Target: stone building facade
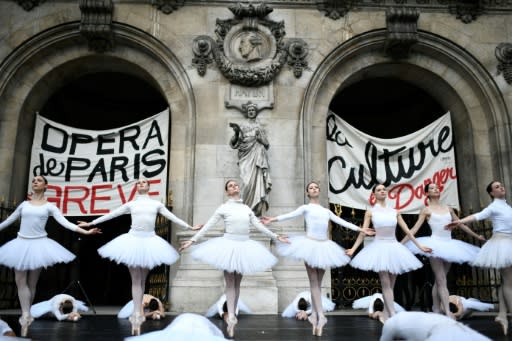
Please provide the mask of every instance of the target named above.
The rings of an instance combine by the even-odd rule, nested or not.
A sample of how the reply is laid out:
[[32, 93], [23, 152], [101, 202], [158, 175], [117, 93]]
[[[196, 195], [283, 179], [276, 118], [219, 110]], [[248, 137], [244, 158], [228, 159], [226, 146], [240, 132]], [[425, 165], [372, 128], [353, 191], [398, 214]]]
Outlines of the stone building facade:
[[[225, 199], [223, 188], [225, 180], [239, 177], [236, 152], [228, 145], [232, 130], [228, 123], [243, 121], [243, 105], [251, 102], [257, 105], [259, 121], [265, 126], [271, 146], [268, 151], [272, 177], [269, 214], [274, 215], [288, 211], [304, 203], [304, 185], [311, 179], [319, 179], [325, 184], [327, 177], [325, 141], [326, 119], [332, 99], [345, 88], [366, 79], [385, 77], [401, 80], [422, 89], [452, 114], [459, 174], [459, 191], [464, 214], [488, 203], [485, 186], [491, 179], [501, 179], [509, 189], [512, 185], [512, 2], [495, 0], [466, 1], [462, 0], [298, 1], [267, 1], [267, 12], [257, 3], [231, 1], [169, 0], [99, 0], [61, 1], [13, 0], [0, 2], [0, 194], [11, 200], [22, 197], [26, 188], [35, 114], [58, 89], [82, 75], [114, 71], [135, 76], [157, 89], [170, 108], [170, 131], [169, 186], [173, 193], [173, 212], [194, 224], [204, 222]], [[245, 278], [242, 284], [242, 299], [258, 313], [275, 313], [282, 310], [298, 291], [309, 287], [303, 266], [283, 259], [273, 270]], [[186, 252], [170, 274], [171, 310], [203, 312], [223, 291], [222, 274], [189, 258]], [[244, 30], [251, 25], [259, 29], [262, 52], [244, 60], [237, 48]], [[274, 225], [274, 231], [288, 233], [302, 229], [296, 221]], [[190, 234], [179, 232], [172, 237], [175, 245]], [[273, 244], [261, 235], [254, 235], [273, 249]], [[221, 235], [220, 227], [208, 236]], [[216, 44], [220, 38], [224, 42], [223, 49]], [[262, 72], [251, 66], [260, 63]], [[327, 292], [330, 285], [327, 278], [324, 284]]]

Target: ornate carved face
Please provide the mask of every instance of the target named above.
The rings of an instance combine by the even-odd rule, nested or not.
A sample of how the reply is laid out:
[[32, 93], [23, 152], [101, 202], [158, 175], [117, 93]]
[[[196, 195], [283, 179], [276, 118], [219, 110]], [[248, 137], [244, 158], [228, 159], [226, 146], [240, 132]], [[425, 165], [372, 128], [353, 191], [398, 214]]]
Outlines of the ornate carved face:
[[257, 111], [255, 106], [253, 105], [249, 105], [247, 108], [247, 117], [250, 119], [252, 119], [256, 117], [257, 115]]

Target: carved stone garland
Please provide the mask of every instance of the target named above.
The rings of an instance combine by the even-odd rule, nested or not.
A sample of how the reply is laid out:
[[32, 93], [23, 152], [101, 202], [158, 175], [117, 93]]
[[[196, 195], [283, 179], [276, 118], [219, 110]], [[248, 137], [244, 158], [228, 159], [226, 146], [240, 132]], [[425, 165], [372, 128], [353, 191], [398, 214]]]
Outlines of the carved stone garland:
[[113, 48], [114, 40], [112, 26], [113, 5], [112, 0], [80, 0], [79, 3], [81, 14], [80, 33], [88, 40], [90, 50], [100, 53], [104, 52]]
[[477, 19], [477, 17], [483, 13], [483, 7], [480, 2], [480, 0], [456, 0], [454, 4], [449, 6], [450, 13], [456, 15], [456, 18], [467, 24]]
[[193, 56], [192, 63], [197, 69], [199, 76], [205, 76], [208, 65], [215, 61], [222, 74], [232, 83], [247, 86], [258, 86], [266, 84], [273, 80], [280, 71], [284, 63], [293, 67], [295, 77], [301, 77], [303, 69], [308, 66], [305, 60], [308, 53], [307, 43], [300, 39], [293, 39], [289, 41], [284, 41], [285, 31], [283, 21], [277, 22], [265, 18], [273, 9], [264, 4], [256, 6], [250, 4], [246, 6], [239, 3], [229, 7], [235, 18], [225, 20], [217, 19], [215, 32], [217, 36], [217, 40], [205, 35], [197, 36], [193, 42]]
[[339, 19], [347, 14], [350, 10], [354, 1], [355, 0], [326, 0], [322, 1], [317, 1], [317, 6], [318, 10], [322, 12], [331, 19], [335, 20]]
[[17, 3], [26, 11], [30, 11], [35, 7], [44, 2], [46, 1], [44, 0], [16, 0]]
[[185, 0], [152, 0], [152, 5], [165, 14], [169, 14], [173, 12], [181, 7], [185, 6], [184, 5]]
[[502, 74], [507, 84], [512, 85], [512, 43], [500, 43], [495, 50], [495, 55], [499, 63], [497, 67], [498, 75]]

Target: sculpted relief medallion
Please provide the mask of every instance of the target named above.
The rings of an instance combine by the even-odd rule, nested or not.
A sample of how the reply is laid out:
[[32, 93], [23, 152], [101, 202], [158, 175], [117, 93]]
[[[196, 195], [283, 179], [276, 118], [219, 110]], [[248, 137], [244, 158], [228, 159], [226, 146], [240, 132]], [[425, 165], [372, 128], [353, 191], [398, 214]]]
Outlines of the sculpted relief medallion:
[[[231, 83], [246, 86], [258, 86], [266, 84], [273, 80], [284, 65], [291, 65], [296, 77], [300, 77], [303, 69], [308, 66], [305, 60], [308, 51], [307, 44], [299, 39], [284, 41], [285, 31], [283, 21], [272, 21], [266, 16], [274, 10], [263, 3], [255, 7], [251, 4], [244, 6], [239, 3], [235, 6], [228, 7], [236, 17], [229, 19], [217, 19], [215, 32], [217, 36], [217, 40], [205, 35], [199, 36], [194, 39], [193, 46], [194, 57], [191, 63], [197, 68], [199, 75], [203, 76], [206, 72], [207, 66], [214, 61], [222, 73]], [[294, 47], [290, 48], [292, 42]]]

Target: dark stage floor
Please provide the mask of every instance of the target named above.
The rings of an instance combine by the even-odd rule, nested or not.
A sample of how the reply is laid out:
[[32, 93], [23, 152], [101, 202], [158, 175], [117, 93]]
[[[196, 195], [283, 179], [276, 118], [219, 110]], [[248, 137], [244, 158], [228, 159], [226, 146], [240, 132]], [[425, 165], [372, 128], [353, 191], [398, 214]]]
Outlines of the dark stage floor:
[[[305, 321], [297, 321], [293, 319], [286, 319], [276, 315], [241, 315], [236, 329], [235, 340], [262, 340], [306, 340], [339, 341], [348, 340], [352, 341], [379, 340], [382, 326], [380, 322], [372, 320], [364, 315], [335, 314], [328, 316], [329, 320], [322, 337], [311, 336], [310, 324]], [[130, 325], [128, 320], [120, 320], [114, 315], [85, 315], [82, 320], [76, 323], [68, 322], [59, 322], [49, 319], [41, 319], [34, 321], [29, 330], [29, 335], [33, 340], [44, 341], [122, 341], [130, 332]], [[502, 335], [498, 325], [493, 322], [493, 315], [478, 315], [465, 320], [464, 323], [495, 341], [512, 340]], [[176, 317], [171, 315], [160, 321], [148, 321], [143, 324], [142, 333], [163, 329]], [[19, 315], [9, 314], [3, 314], [2, 318], [19, 334], [19, 328], [17, 321]], [[221, 319], [213, 318], [212, 321], [225, 332], [225, 327]]]

